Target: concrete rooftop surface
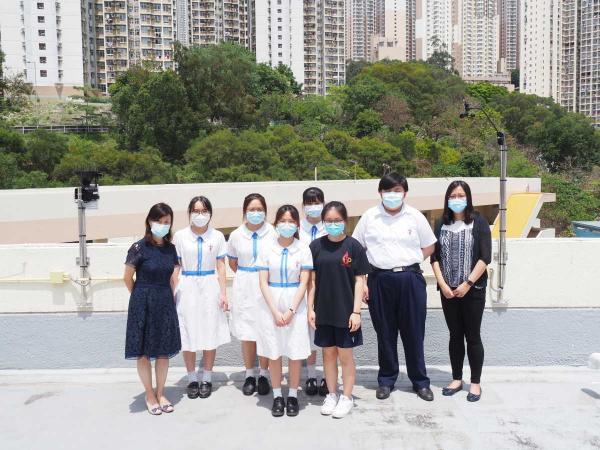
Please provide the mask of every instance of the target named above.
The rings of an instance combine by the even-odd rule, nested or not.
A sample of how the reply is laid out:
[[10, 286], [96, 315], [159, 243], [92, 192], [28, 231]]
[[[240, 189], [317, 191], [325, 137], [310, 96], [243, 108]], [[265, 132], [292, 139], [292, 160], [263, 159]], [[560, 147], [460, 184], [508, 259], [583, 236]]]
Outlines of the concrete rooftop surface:
[[273, 418], [270, 414], [272, 395], [244, 397], [240, 391], [244, 372], [239, 368], [218, 368], [213, 376], [214, 392], [208, 399], [189, 400], [185, 394], [186, 379], [183, 368], [173, 368], [168, 375], [166, 394], [175, 405], [175, 413], [153, 417], [146, 412], [143, 392], [134, 369], [101, 369], [33, 371], [0, 371], [0, 387], [3, 403], [0, 413], [0, 446], [3, 450], [22, 449], [75, 449], [79, 450], [112, 449], [152, 450], [179, 449], [455, 449], [600, 449], [600, 372], [580, 367], [484, 367], [481, 402], [472, 404], [466, 401], [467, 390], [452, 397], [442, 397], [441, 389], [451, 377], [449, 367], [428, 367], [436, 400], [431, 403], [421, 400], [412, 392], [404, 370], [395, 390], [389, 399], [382, 401], [375, 399], [376, 367], [359, 368], [353, 413], [340, 420], [319, 415], [320, 397], [309, 397], [299, 392], [301, 410], [298, 417]]

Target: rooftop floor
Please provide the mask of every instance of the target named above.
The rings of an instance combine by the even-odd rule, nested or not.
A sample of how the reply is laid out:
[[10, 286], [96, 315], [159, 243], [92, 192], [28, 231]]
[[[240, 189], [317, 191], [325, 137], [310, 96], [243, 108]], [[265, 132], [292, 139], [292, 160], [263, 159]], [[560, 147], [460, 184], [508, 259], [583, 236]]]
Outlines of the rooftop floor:
[[238, 368], [221, 368], [215, 375], [215, 390], [210, 398], [190, 400], [184, 394], [186, 382], [181, 367], [170, 370], [167, 393], [177, 410], [172, 414], [153, 417], [146, 412], [143, 396], [135, 372], [130, 369], [43, 371], [0, 371], [0, 382], [3, 404], [0, 422], [3, 449], [104, 449], [108, 448], [155, 449], [307, 449], [482, 449], [600, 449], [600, 372], [584, 368], [560, 367], [484, 367], [483, 394], [480, 403], [471, 404], [466, 401], [466, 391], [449, 398], [441, 396], [441, 389], [451, 376], [448, 367], [429, 367], [435, 401], [430, 404], [417, 398], [404, 374], [389, 399], [381, 401], [375, 399], [376, 368], [360, 368], [355, 395], [356, 408], [345, 419], [337, 420], [319, 415], [320, 397], [309, 398], [300, 392], [301, 411], [298, 417], [271, 418], [270, 411], [272, 397], [244, 397], [240, 391], [243, 372]]

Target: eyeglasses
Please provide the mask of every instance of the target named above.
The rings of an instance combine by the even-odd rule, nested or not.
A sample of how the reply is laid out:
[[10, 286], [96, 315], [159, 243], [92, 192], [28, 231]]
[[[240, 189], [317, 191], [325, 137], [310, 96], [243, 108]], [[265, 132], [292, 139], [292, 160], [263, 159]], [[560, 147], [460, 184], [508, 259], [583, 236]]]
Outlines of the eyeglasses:
[[343, 224], [344, 222], [343, 220], [339, 219], [338, 220], [330, 221], [324, 221], [325, 224], [336, 225]]

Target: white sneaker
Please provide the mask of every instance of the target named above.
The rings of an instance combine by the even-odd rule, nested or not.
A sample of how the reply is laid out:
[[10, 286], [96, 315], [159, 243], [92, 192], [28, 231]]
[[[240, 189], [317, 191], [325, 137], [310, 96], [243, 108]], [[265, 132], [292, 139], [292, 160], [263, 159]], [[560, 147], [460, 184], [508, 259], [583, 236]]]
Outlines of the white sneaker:
[[338, 403], [338, 398], [337, 394], [333, 393], [329, 393], [325, 398], [322, 405], [321, 410], [321, 414], [324, 415], [331, 415], [334, 411], [335, 410]]
[[338, 419], [346, 416], [352, 409], [354, 405], [353, 399], [351, 399], [343, 395], [341, 395], [337, 404], [333, 412], [333, 417]]

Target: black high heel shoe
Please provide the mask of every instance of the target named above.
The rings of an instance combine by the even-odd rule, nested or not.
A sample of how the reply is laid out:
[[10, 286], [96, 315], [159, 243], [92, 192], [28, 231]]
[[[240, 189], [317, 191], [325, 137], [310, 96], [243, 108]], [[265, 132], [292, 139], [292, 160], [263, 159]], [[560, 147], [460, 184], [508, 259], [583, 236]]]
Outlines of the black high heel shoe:
[[460, 386], [456, 388], [454, 388], [444, 387], [442, 390], [442, 395], [445, 396], [452, 396], [457, 393], [463, 390], [463, 383], [461, 382]]

